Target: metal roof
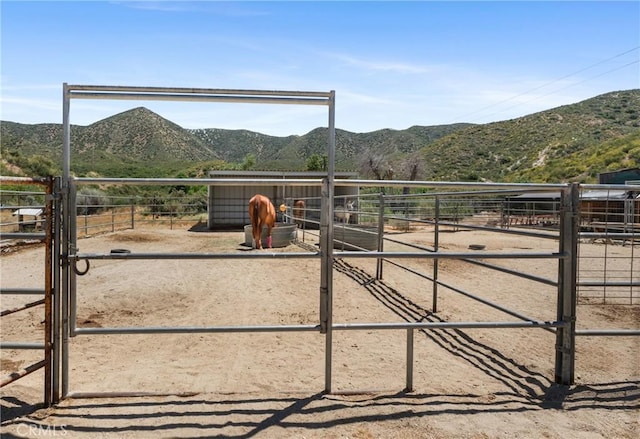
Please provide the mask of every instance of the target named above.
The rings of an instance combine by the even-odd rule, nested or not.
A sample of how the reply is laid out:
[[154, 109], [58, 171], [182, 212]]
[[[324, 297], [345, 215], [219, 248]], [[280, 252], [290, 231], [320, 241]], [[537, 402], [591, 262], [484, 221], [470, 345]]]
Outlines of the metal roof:
[[[250, 170], [246, 171], [242, 170], [213, 170], [209, 172], [209, 176], [213, 178], [218, 177], [265, 177], [288, 178], [292, 178], [296, 179], [301, 178], [321, 178], [327, 176], [327, 171], [260, 171]], [[336, 177], [347, 178], [358, 177], [358, 172], [351, 172], [337, 171], [333, 173]]]
[[629, 198], [629, 191], [621, 190], [593, 190], [591, 191], [585, 191], [581, 193], [580, 198], [590, 200], [623, 200]]
[[[587, 191], [582, 191], [580, 195], [580, 200], [623, 200], [631, 197], [632, 191], [622, 190], [591, 190]], [[528, 193], [524, 193], [513, 197], [510, 197], [514, 200], [549, 200], [560, 199], [561, 195], [561, 192], [532, 192]]]
[[21, 215], [24, 216], [39, 216], [43, 214], [44, 210], [41, 208], [21, 208], [16, 210], [11, 214], [15, 216]]
[[515, 196], [509, 198], [513, 199], [542, 200], [549, 200], [560, 199], [562, 193], [558, 192], [532, 192], [528, 193], [525, 193]]

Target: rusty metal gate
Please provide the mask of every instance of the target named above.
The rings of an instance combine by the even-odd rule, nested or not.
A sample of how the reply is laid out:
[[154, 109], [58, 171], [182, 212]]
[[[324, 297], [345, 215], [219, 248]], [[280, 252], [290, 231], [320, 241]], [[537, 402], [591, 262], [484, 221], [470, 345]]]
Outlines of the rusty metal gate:
[[[15, 357], [20, 350], [42, 350], [43, 358], [35, 363], [29, 364], [2, 377], [0, 387], [6, 386], [40, 369], [44, 369], [43, 398], [44, 404], [48, 406], [59, 401], [58, 356], [60, 327], [59, 322], [58, 286], [60, 253], [57, 249], [59, 240], [58, 231], [60, 227], [58, 217], [54, 212], [58, 212], [55, 186], [60, 181], [51, 177], [43, 178], [2, 177], [1, 181], [4, 187], [8, 185], [24, 186], [23, 185], [44, 187], [45, 191], [37, 194], [44, 198], [44, 203], [37, 209], [43, 219], [24, 222], [21, 214], [27, 209], [22, 205], [3, 202], [3, 211], [13, 210], [18, 219], [16, 223], [3, 225], [3, 229], [0, 233], [0, 238], [7, 249], [29, 242], [43, 244], [44, 255], [43, 260], [42, 287], [34, 288], [27, 288], [20, 285], [7, 286], [3, 285], [0, 289], [0, 293], [4, 296], [38, 297], [38, 299], [26, 302], [12, 303], [11, 307], [2, 310], [0, 316], [4, 318], [37, 307], [43, 306], [44, 330], [40, 341], [5, 340], [6, 331], [2, 332], [3, 338], [0, 345], [4, 358], [7, 352], [12, 352]], [[24, 361], [15, 360], [12, 364], [19, 364]], [[26, 337], [25, 333], [20, 337]]]

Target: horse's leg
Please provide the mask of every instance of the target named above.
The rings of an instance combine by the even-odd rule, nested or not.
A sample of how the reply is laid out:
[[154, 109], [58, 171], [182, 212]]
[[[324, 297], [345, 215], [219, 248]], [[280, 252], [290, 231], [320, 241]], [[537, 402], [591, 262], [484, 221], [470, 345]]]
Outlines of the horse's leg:
[[261, 229], [262, 229], [261, 225], [259, 226], [253, 230], [253, 234], [255, 243], [255, 248], [259, 250], [260, 249], [262, 248], [261, 241]]
[[271, 225], [267, 225], [267, 246], [268, 248], [272, 248], [272, 235], [271, 237], [272, 231], [272, 227]]
[[255, 249], [261, 249], [261, 238], [260, 238], [262, 226], [260, 219], [259, 204], [258, 202], [255, 202], [253, 206], [251, 218], [253, 239], [255, 244]]

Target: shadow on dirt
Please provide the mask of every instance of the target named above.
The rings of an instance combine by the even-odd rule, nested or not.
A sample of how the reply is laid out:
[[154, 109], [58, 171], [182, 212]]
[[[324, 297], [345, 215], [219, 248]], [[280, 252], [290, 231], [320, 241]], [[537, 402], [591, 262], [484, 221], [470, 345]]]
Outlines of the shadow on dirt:
[[25, 431], [49, 431], [54, 428], [76, 437], [103, 437], [107, 434], [142, 437], [153, 432], [164, 437], [211, 437], [244, 438], [259, 436], [267, 432], [277, 435], [284, 429], [294, 429], [313, 435], [334, 427], [391, 421], [409, 421], [432, 415], [450, 414], [463, 415], [495, 413], [520, 413], [550, 408], [571, 411], [584, 409], [629, 410], [640, 410], [640, 382], [619, 382], [571, 387], [552, 384], [544, 390], [544, 397], [532, 398], [522, 394], [507, 392], [496, 394], [491, 400], [475, 394], [421, 394], [401, 392], [390, 394], [326, 394], [262, 396], [251, 397], [251, 394], [170, 396], [129, 398], [69, 398], [55, 408], [38, 411], [25, 407], [3, 416], [2, 427], [3, 438], [21, 437]]

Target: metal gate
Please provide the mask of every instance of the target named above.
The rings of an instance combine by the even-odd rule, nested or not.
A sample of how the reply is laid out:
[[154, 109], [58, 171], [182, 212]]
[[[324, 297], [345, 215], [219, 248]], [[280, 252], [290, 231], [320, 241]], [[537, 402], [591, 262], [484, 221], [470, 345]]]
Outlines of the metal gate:
[[[313, 331], [325, 335], [325, 392], [332, 392], [332, 365], [333, 331], [354, 330], [406, 330], [407, 366], [406, 389], [412, 390], [413, 335], [415, 330], [435, 330], [447, 328], [543, 328], [556, 332], [555, 383], [567, 385], [574, 383], [575, 335], [602, 335], [576, 332], [576, 273], [578, 256], [577, 247], [579, 232], [579, 184], [546, 185], [397, 181], [345, 180], [336, 181], [334, 169], [335, 153], [335, 92], [294, 92], [138, 87], [72, 86], [64, 84], [63, 119], [63, 179], [27, 180], [31, 183], [47, 184], [46, 207], [46, 231], [35, 235], [45, 241], [45, 288], [41, 291], [2, 290], [3, 294], [44, 294], [46, 320], [45, 341], [37, 345], [13, 342], [1, 344], [3, 349], [43, 348], [45, 352], [45, 360], [16, 373], [23, 376], [41, 367], [45, 368], [45, 403], [50, 404], [69, 395], [69, 338], [77, 335], [248, 332], [284, 332]], [[517, 322], [422, 322], [343, 324], [333, 322], [333, 272], [336, 259], [362, 257], [379, 259], [426, 258], [477, 259], [475, 253], [424, 252], [418, 255], [414, 252], [386, 252], [382, 250], [365, 252], [334, 251], [334, 187], [338, 184], [347, 187], [408, 187], [458, 190], [521, 191], [533, 188], [540, 191], [559, 190], [562, 195], [559, 213], [559, 243], [557, 252], [523, 255], [523, 259], [530, 258], [556, 259], [559, 264], [557, 287], [557, 315], [553, 321], [534, 321], [524, 318]], [[232, 102], [319, 105], [329, 108], [328, 171], [322, 178], [290, 180], [274, 179], [168, 179], [73, 178], [70, 173], [70, 99], [118, 99]], [[76, 196], [77, 186], [84, 184], [180, 185], [236, 186], [241, 185], [314, 186], [320, 188], [319, 230], [320, 244], [318, 251], [280, 255], [269, 253], [234, 254], [222, 253], [158, 253], [150, 254], [122, 253], [92, 254], [79, 252], [77, 244], [77, 215]], [[120, 259], [129, 260], [178, 259], [273, 258], [316, 258], [320, 265], [319, 294], [319, 320], [317, 324], [301, 325], [208, 327], [76, 327], [76, 276], [81, 275], [93, 259]], [[504, 258], [504, 254], [483, 253], [483, 259]], [[619, 335], [637, 335], [637, 330]]]
[[[0, 341], [0, 350], [5, 351], [38, 350], [43, 352], [43, 359], [17, 370], [2, 378], [0, 388], [8, 385], [40, 369], [44, 369], [43, 402], [48, 406], [59, 401], [58, 363], [60, 326], [58, 283], [60, 255], [58, 233], [60, 226], [56, 212], [59, 212], [58, 199], [54, 196], [56, 184], [59, 184], [59, 179], [49, 178], [35, 178], [1, 177], [2, 185], [18, 185], [41, 186], [46, 190], [42, 193], [31, 193], [30, 197], [43, 197], [44, 204], [37, 206], [29, 205], [25, 207], [17, 197], [18, 203], [6, 202], [8, 196], [4, 196], [3, 211], [13, 210], [18, 219], [17, 223], [3, 224], [3, 229], [0, 233], [0, 238], [9, 250], [13, 245], [20, 245], [26, 241], [44, 243], [43, 271], [42, 276], [42, 288], [27, 288], [19, 286], [1, 286], [0, 293], [4, 296], [39, 297], [36, 301], [23, 302], [1, 312], [1, 317], [5, 317], [37, 307], [43, 306], [44, 331], [40, 342], [26, 341]], [[22, 213], [27, 209], [36, 210], [42, 218], [24, 222]], [[19, 231], [10, 231], [16, 227]], [[18, 194], [26, 194], [23, 190]]]

